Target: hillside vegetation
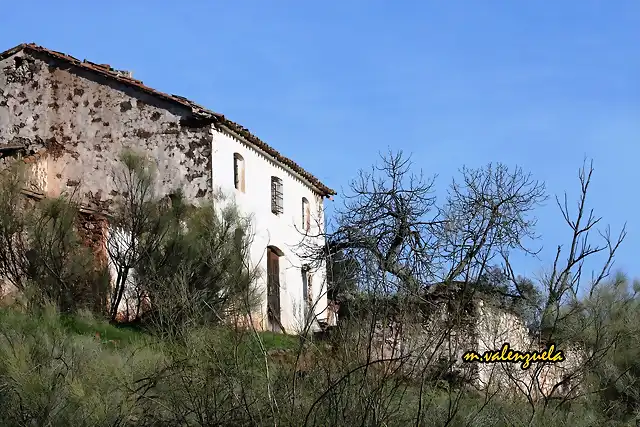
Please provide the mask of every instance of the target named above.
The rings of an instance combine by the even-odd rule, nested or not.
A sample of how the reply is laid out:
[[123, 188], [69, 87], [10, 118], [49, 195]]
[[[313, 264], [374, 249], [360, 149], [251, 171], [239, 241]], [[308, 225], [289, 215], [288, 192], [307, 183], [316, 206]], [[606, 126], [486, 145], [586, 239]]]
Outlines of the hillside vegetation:
[[[310, 266], [327, 267], [330, 299], [341, 303], [339, 326], [322, 337], [311, 333], [312, 318], [291, 336], [260, 332], [250, 326], [259, 293], [252, 285], [260, 271], [247, 262], [251, 222], [221, 197], [209, 205], [189, 206], [178, 193], [164, 199], [153, 194], [155, 174], [149, 163], [134, 153], [123, 153], [122, 166], [115, 174], [125, 196], [110, 213], [111, 232], [106, 255], [116, 268], [115, 288], [107, 286], [105, 265], [90, 252], [77, 221], [80, 203], [71, 195], [31, 202], [20, 193], [29, 174], [20, 167], [2, 172], [0, 190], [0, 267], [5, 277], [4, 291], [15, 291], [0, 310], [0, 426], [632, 426], [640, 416], [640, 287], [622, 274], [609, 274], [616, 251], [626, 235], [604, 230], [585, 202], [593, 170], [586, 164], [579, 172], [578, 205], [558, 199], [560, 211], [568, 226], [567, 241], [561, 244], [545, 275], [535, 279], [518, 276], [511, 262], [514, 253], [535, 253], [535, 208], [547, 198], [544, 186], [519, 169], [496, 164], [473, 170], [463, 169], [443, 202], [433, 196], [434, 181], [411, 173], [411, 163], [400, 154], [389, 154], [370, 172], [362, 171], [329, 228], [326, 247], [301, 247]], [[465, 317], [466, 301], [479, 292], [494, 304], [520, 316], [539, 341], [581, 346], [587, 356], [568, 376], [572, 393], [534, 398], [536, 392], [505, 383], [497, 391], [477, 390], [468, 379], [456, 377], [453, 361], [436, 357], [432, 348], [417, 348], [411, 359], [405, 355], [378, 357], [376, 335], [379, 325], [395, 321], [415, 325], [434, 311], [430, 303], [435, 289], [454, 289], [456, 297], [446, 302], [451, 329]], [[112, 307], [124, 301], [129, 309], [124, 323]], [[434, 338], [438, 347], [446, 344], [446, 332]]]

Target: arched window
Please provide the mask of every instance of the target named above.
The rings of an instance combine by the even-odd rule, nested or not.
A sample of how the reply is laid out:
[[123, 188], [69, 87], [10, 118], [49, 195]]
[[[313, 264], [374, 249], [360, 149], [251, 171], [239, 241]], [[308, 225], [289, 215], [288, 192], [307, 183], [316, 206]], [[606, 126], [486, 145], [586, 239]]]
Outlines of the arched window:
[[283, 213], [283, 190], [282, 181], [279, 177], [271, 176], [271, 210], [274, 214], [278, 215]]
[[234, 185], [236, 189], [242, 192], [246, 191], [245, 190], [245, 165], [243, 157], [239, 153], [234, 153]]
[[303, 196], [302, 201], [302, 226], [304, 231], [307, 232], [310, 230], [311, 225], [310, 210], [310, 206], [309, 201], [305, 198]]

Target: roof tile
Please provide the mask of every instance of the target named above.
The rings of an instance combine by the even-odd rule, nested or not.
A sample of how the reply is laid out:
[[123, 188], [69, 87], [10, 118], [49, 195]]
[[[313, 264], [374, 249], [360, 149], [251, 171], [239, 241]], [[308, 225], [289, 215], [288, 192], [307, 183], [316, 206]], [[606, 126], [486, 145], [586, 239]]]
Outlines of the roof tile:
[[329, 197], [337, 193], [325, 185], [316, 177], [260, 139], [243, 126], [228, 119], [223, 115], [209, 110], [181, 96], [164, 93], [144, 85], [142, 81], [124, 75], [106, 64], [98, 64], [86, 60], [82, 61], [69, 55], [55, 51], [31, 43], [19, 45], [0, 54], [1, 60], [22, 50], [26, 50], [46, 55], [66, 62], [78, 67], [104, 76], [135, 88], [150, 95], [179, 104], [191, 110], [193, 115], [199, 118], [209, 120], [216, 125], [225, 127], [248, 142], [266, 153], [278, 162], [286, 166], [301, 176], [314, 186], [324, 196]]

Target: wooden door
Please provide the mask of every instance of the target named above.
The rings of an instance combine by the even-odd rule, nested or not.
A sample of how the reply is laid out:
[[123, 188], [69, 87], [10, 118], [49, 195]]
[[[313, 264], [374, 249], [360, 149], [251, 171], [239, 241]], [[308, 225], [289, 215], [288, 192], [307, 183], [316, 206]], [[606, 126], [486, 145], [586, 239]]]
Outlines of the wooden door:
[[267, 287], [268, 319], [272, 330], [279, 330], [281, 325], [280, 296], [280, 285], [279, 281], [280, 273], [279, 269], [280, 257], [272, 248], [268, 248], [267, 253]]

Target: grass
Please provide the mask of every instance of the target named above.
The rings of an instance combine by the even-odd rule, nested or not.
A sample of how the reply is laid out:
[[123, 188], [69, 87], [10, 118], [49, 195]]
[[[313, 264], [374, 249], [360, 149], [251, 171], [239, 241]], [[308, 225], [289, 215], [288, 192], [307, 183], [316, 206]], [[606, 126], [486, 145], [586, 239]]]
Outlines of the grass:
[[262, 340], [266, 350], [278, 349], [289, 350], [294, 350], [299, 348], [300, 342], [300, 338], [296, 336], [287, 335], [270, 332], [259, 332], [260, 336]]
[[[237, 334], [235, 330], [219, 326], [189, 331], [184, 342], [159, 339], [139, 329], [114, 325], [86, 314], [60, 315], [51, 308], [33, 315], [9, 308], [0, 308], [0, 426], [29, 425], [124, 426], [191, 425], [300, 425], [309, 413], [311, 425], [382, 425], [395, 426], [415, 424], [415, 417], [421, 409], [422, 426], [444, 425], [450, 410], [448, 392], [428, 385], [424, 390], [400, 378], [384, 377], [375, 369], [353, 372], [351, 360], [338, 360], [311, 345], [299, 362], [294, 355], [300, 344], [299, 337], [261, 332], [260, 337], [266, 350], [294, 350], [284, 355], [269, 355], [269, 380], [266, 376], [266, 367], [253, 334]], [[531, 407], [521, 401], [496, 399], [487, 405], [483, 396], [465, 392], [451, 426], [526, 426]], [[603, 425], [603, 421], [592, 406], [580, 410], [543, 414], [532, 425], [538, 427]], [[293, 400], [293, 377], [296, 392]], [[348, 378], [341, 382], [334, 382], [339, 378]], [[323, 403], [314, 406], [319, 398]]]
[[140, 341], [148, 336], [145, 332], [135, 327], [127, 326], [114, 325], [107, 322], [85, 317], [68, 315], [63, 315], [60, 319], [62, 325], [68, 332], [80, 335], [94, 335], [99, 334], [101, 340], [106, 341], [114, 341], [124, 344], [128, 344]]
[[[69, 316], [47, 309], [35, 315], [0, 307], [0, 425], [98, 426], [217, 425], [300, 425], [309, 413], [312, 425], [414, 425], [419, 401], [424, 404], [421, 425], [444, 425], [448, 416], [450, 396], [445, 391], [428, 387], [422, 396], [420, 388], [390, 378], [384, 379], [372, 369], [366, 374], [359, 370], [327, 392], [327, 386], [352, 368], [351, 363], [333, 365], [323, 353], [309, 355], [310, 365], [302, 369], [300, 377], [294, 370], [294, 352], [274, 359], [269, 365], [270, 379], [266, 380], [264, 359], [256, 351], [255, 335], [234, 336], [234, 330], [218, 326], [191, 331], [184, 343], [159, 340], [142, 330], [114, 325], [86, 314]], [[460, 410], [449, 425], [476, 427], [487, 425], [521, 425], [528, 417], [529, 407], [521, 402], [496, 400], [485, 407], [484, 397], [466, 393], [460, 401]], [[602, 425], [592, 410], [545, 415], [535, 422], [535, 427]], [[296, 350], [300, 344], [299, 337], [260, 332], [265, 349]], [[297, 379], [295, 405], [291, 399], [293, 373]], [[268, 400], [270, 389], [276, 402]], [[322, 404], [313, 406], [318, 398], [323, 398]], [[100, 334], [100, 342], [94, 339], [96, 333]]]
[[[123, 346], [143, 342], [153, 337], [142, 329], [136, 326], [112, 324], [104, 320], [97, 319], [88, 314], [80, 315], [61, 315], [59, 318], [60, 326], [71, 335], [94, 336], [98, 334], [101, 341], [107, 343], [116, 343]], [[295, 336], [279, 334], [271, 332], [259, 332], [260, 337], [266, 350], [272, 350], [276, 349], [287, 350], [295, 350], [299, 348], [300, 342], [299, 337]], [[2, 307], [0, 310], [0, 321], [11, 318], [14, 319], [19, 318], [24, 327], [35, 322], [33, 316], [23, 313], [18, 312], [12, 308]], [[38, 327], [34, 323], [32, 327]]]

